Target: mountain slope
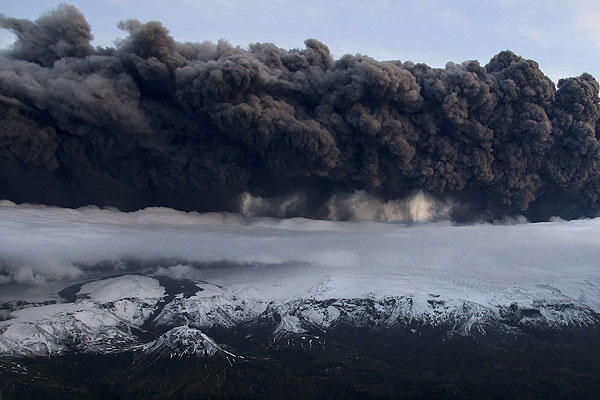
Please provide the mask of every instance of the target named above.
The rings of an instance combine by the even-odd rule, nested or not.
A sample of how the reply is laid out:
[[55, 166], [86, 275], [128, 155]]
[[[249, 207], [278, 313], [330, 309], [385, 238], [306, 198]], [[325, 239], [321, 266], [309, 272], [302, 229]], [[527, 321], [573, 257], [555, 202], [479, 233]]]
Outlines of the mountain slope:
[[[188, 289], [179, 293], [169, 293], [154, 276], [125, 275], [82, 284], [74, 302], [30, 307], [12, 311], [6, 321], [0, 321], [0, 354], [7, 356], [45, 356], [70, 352], [100, 352], [128, 351], [142, 343], [145, 352], [172, 352], [179, 355], [190, 353], [212, 356], [219, 350], [219, 345], [200, 330], [215, 329], [253, 329], [269, 332], [270, 341], [291, 335], [317, 336], [339, 327], [381, 330], [396, 328], [407, 328], [414, 332], [430, 329], [439, 329], [449, 335], [480, 337], [489, 333], [510, 335], [531, 333], [537, 331], [596, 329], [600, 326], [600, 315], [585, 303], [564, 295], [556, 289], [540, 286], [537, 293], [518, 297], [491, 298], [478, 302], [435, 294], [386, 296], [375, 296], [329, 298], [329, 294], [338, 290], [327, 276], [311, 289], [300, 293], [289, 292], [290, 297], [270, 301], [262, 300], [259, 288], [238, 286], [232, 290], [206, 282], [187, 282]], [[183, 290], [176, 284], [170, 291]], [[189, 286], [196, 286], [197, 292], [190, 291]], [[173, 348], [169, 347], [169, 341], [174, 341]]]

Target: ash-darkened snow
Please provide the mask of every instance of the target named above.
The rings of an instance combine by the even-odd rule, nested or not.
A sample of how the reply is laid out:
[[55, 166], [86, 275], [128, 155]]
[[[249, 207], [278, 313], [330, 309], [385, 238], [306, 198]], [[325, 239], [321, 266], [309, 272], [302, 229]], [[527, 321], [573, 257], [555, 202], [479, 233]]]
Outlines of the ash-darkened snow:
[[448, 214], [457, 219], [523, 214], [540, 221], [556, 214], [568, 218], [596, 215], [600, 205], [600, 147], [598, 141], [598, 82], [589, 74], [560, 80], [557, 86], [540, 70], [536, 62], [504, 50], [484, 65], [472, 60], [438, 69], [410, 62], [376, 60], [364, 55], [346, 55], [335, 61], [325, 44], [313, 39], [306, 40], [304, 49], [285, 50], [270, 43], [254, 43], [243, 49], [224, 42], [178, 43], [159, 22], [120, 21], [119, 25], [127, 35], [112, 48], [93, 48], [90, 25], [74, 6], [62, 5], [33, 21], [0, 16], [0, 26], [13, 32], [18, 39], [0, 56], [0, 198], [66, 206], [94, 204], [130, 209], [154, 205], [201, 211], [239, 211], [245, 196], [271, 198], [287, 207], [260, 207], [260, 213], [339, 219], [353, 218], [342, 209], [355, 190], [383, 201], [402, 199], [419, 189], [453, 205]]

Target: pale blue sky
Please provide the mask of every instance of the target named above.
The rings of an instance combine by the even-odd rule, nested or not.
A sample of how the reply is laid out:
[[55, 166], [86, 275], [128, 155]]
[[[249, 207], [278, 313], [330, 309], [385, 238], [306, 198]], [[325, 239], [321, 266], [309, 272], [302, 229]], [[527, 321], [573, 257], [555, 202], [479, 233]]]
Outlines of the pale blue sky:
[[[133, 18], [143, 21], [160, 20], [178, 41], [196, 41], [226, 39], [233, 44], [245, 46], [250, 43], [268, 41], [285, 48], [302, 47], [304, 38], [316, 38], [327, 44], [336, 58], [347, 53], [363, 53], [380, 60], [389, 59], [411, 60], [442, 68], [448, 61], [460, 62], [475, 58], [485, 65], [493, 55], [504, 49], [510, 49], [523, 56], [538, 61], [543, 71], [554, 80], [587, 72], [600, 77], [600, 0], [367, 0], [296, 1], [286, 0], [168, 0], [81, 0], [68, 2], [81, 10], [91, 25], [96, 45], [111, 45], [115, 38], [125, 35], [115, 27], [119, 20]], [[10, 16], [33, 19], [61, 2], [51, 0], [3, 0], [0, 4], [0, 12]], [[0, 29], [0, 47], [5, 47], [14, 41], [12, 35]]]

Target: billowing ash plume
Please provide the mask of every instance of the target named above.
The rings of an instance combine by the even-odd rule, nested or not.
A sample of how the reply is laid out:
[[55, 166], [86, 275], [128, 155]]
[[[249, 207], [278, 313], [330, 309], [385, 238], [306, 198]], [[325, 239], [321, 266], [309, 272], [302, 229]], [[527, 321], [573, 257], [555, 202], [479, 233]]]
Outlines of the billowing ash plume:
[[[340, 205], [356, 191], [381, 199], [381, 204], [422, 191], [442, 200], [467, 206], [451, 211], [454, 219], [524, 214], [535, 220], [557, 215], [568, 218], [597, 214], [600, 204], [599, 85], [589, 73], [559, 81], [557, 89], [535, 63], [504, 50], [484, 66], [473, 60], [436, 69], [423, 64], [396, 61], [380, 62], [363, 55], [347, 55], [335, 61], [325, 45], [311, 38], [304, 49], [283, 50], [270, 43], [251, 44], [247, 50], [223, 42], [177, 43], [159, 22], [124, 21], [118, 25], [129, 34], [113, 48], [92, 48], [90, 25], [73, 6], [62, 5], [34, 22], [0, 16], [0, 26], [13, 32], [18, 40], [0, 56], [0, 198], [72, 206], [94, 203], [128, 209], [152, 205], [201, 210], [239, 210], [246, 192], [256, 198], [303, 198], [302, 207], [288, 207], [292, 214], [331, 218], [331, 203]], [[334, 219], [346, 214], [336, 208]]]

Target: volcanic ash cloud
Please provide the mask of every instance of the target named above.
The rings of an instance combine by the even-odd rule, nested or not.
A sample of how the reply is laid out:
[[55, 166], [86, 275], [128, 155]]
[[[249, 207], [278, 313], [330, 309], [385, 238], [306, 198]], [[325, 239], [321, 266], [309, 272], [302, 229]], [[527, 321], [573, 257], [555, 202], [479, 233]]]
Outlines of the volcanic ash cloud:
[[484, 66], [473, 60], [440, 69], [402, 61], [378, 61], [364, 55], [346, 55], [334, 61], [326, 45], [314, 39], [306, 40], [304, 49], [285, 50], [270, 43], [253, 43], [246, 50], [223, 42], [178, 43], [159, 22], [121, 21], [119, 25], [128, 35], [111, 48], [93, 48], [90, 25], [75, 7], [63, 4], [33, 22], [0, 15], [0, 26], [13, 32], [17, 39], [0, 57], [0, 198], [73, 207], [92, 204], [129, 210], [158, 205], [197, 211], [238, 211], [245, 192], [256, 198], [305, 198], [290, 214], [314, 217], [345, 216], [347, 212], [331, 212], [329, 205], [344, 203], [357, 193], [375, 197], [383, 204], [404, 199], [420, 191], [455, 206], [448, 212], [453, 219], [493, 218], [521, 214], [535, 220], [545, 220], [554, 215], [570, 218], [597, 215], [599, 207], [600, 167], [598, 84], [590, 74], [559, 80], [557, 89], [535, 62], [502, 50]]

